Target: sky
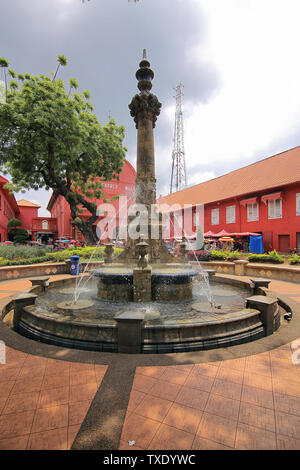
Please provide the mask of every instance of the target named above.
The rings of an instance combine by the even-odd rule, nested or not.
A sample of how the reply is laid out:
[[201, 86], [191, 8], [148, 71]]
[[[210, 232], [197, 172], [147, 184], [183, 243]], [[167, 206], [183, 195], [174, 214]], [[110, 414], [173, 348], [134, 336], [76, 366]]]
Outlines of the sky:
[[[300, 14], [300, 1], [296, 0], [142, 0], [136, 3], [125, 0], [52, 0], [0, 0], [1, 23], [0, 34], [0, 56], [9, 60], [11, 67], [19, 73], [46, 74], [56, 69], [57, 55], [62, 54], [68, 58], [68, 66], [60, 69], [60, 77], [67, 82], [72, 76], [78, 80], [81, 90], [88, 89], [99, 121], [102, 125], [111, 117], [127, 128], [124, 143], [128, 150], [125, 157], [136, 166], [136, 129], [128, 108], [131, 99], [138, 92], [135, 74], [145, 48], [155, 76], [152, 91], [163, 105], [154, 131], [157, 189], [157, 196], [168, 194], [170, 185], [175, 116], [175, 87], [180, 83], [184, 84], [182, 101], [185, 154], [188, 185], [199, 183], [300, 145], [300, 62], [299, 58], [300, 30], [298, 25]], [[48, 216], [46, 208], [51, 193], [41, 190], [16, 195], [17, 200], [23, 198], [40, 204], [39, 216]]]

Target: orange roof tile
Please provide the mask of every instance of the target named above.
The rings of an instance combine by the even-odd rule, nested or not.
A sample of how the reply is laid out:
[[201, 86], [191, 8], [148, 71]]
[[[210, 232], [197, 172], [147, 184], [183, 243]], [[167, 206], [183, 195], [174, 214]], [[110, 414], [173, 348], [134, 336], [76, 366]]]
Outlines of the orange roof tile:
[[178, 203], [182, 206], [186, 204], [194, 205], [219, 201], [232, 198], [233, 197], [254, 194], [260, 191], [270, 190], [274, 188], [278, 188], [293, 183], [300, 182], [300, 146], [292, 149], [264, 159], [231, 172], [227, 174], [171, 194], [158, 199], [157, 203], [170, 205]]
[[18, 200], [17, 202], [18, 206], [23, 207], [29, 207], [40, 208], [41, 206], [26, 200], [22, 199], [23, 200]]

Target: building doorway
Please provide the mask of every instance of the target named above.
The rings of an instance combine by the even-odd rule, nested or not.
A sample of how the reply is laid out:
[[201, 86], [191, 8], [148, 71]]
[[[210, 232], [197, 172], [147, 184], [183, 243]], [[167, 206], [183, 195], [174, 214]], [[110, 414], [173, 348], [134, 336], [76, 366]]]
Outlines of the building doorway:
[[290, 250], [290, 235], [278, 235], [279, 248], [279, 252], [286, 253], [288, 253]]
[[296, 249], [299, 250], [300, 250], [300, 232], [297, 232], [296, 235]]
[[267, 232], [263, 232], [263, 243], [264, 251], [267, 252], [272, 251], [273, 249], [273, 232], [271, 231], [265, 231]]

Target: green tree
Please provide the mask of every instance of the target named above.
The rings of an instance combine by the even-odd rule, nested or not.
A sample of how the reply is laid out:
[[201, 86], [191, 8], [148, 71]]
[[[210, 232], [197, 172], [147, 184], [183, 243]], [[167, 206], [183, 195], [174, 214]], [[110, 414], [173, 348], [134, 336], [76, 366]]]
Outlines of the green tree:
[[18, 228], [13, 238], [13, 242], [16, 243], [20, 244], [24, 244], [28, 241], [29, 237], [28, 231], [24, 228]]
[[12, 228], [20, 227], [22, 226], [22, 222], [19, 219], [13, 218], [8, 221], [7, 226], [9, 228], [14, 227]]
[[[82, 1], [82, 3], [85, 3], [86, 0], [83, 0]], [[134, 2], [138, 2], [140, 0], [134, 0]], [[128, 0], [129, 3], [131, 0]], [[89, 0], [87, 0], [87, 1], [91, 1]]]
[[57, 58], [58, 63], [55, 74], [54, 73], [53, 82], [56, 78], [57, 74], [60, 67], [61, 66], [66, 66], [68, 61], [67, 62], [67, 58], [63, 55], [58, 55], [58, 60]]
[[22, 223], [19, 219], [13, 218], [9, 220], [7, 224], [8, 232], [8, 237], [10, 241], [14, 241], [14, 238], [18, 231], [22, 225]]
[[5, 83], [6, 95], [7, 97], [7, 78], [6, 69], [8, 68], [9, 64], [9, 62], [4, 58], [0, 57], [0, 67], [3, 68], [4, 72]]
[[[102, 127], [93, 111], [93, 108], [89, 100], [91, 94], [87, 91], [72, 93], [65, 91], [65, 85], [62, 80], [43, 75], [33, 77], [29, 74], [15, 74], [18, 80], [9, 85], [6, 104], [0, 105], [0, 170], [10, 174], [12, 182], [8, 187], [16, 191], [31, 189], [37, 190], [41, 188], [52, 189], [55, 193], [64, 197], [70, 206], [73, 222], [83, 234], [89, 244], [94, 244], [96, 240], [92, 226], [98, 218], [96, 200], [103, 195], [101, 180], [110, 180], [122, 171], [126, 149], [122, 144], [125, 133], [124, 126], [118, 126], [112, 118]], [[69, 87], [75, 91], [79, 84], [75, 79], [70, 79]], [[81, 217], [85, 210], [87, 217]], [[58, 61], [61, 66], [61, 59], [59, 55]]]

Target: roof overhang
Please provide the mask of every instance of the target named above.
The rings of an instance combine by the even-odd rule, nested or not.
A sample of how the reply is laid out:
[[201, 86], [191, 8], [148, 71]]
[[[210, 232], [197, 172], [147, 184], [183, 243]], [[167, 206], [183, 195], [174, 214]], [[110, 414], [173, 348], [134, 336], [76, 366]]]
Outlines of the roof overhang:
[[268, 200], [281, 199], [282, 199], [283, 195], [282, 194], [284, 193], [280, 192], [276, 192], [274, 193], [268, 194], [261, 197], [261, 201], [265, 203], [266, 204]]
[[240, 201], [240, 205], [245, 206], [248, 204], [252, 204], [257, 203], [258, 199], [257, 197], [251, 197], [253, 198], [244, 199]]

